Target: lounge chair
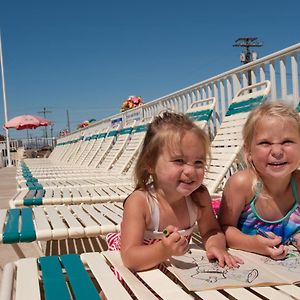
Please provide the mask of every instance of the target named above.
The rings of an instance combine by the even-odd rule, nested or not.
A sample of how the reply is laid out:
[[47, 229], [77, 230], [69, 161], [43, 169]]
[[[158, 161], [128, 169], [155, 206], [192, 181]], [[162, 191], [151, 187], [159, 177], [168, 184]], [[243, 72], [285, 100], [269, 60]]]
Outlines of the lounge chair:
[[[177, 299], [188, 300], [198, 298], [205, 300], [214, 299], [289, 299], [300, 299], [300, 287], [291, 284], [285, 285], [242, 288], [230, 288], [215, 290], [209, 290], [197, 292], [191, 292], [181, 284], [177, 284], [164, 273], [157, 269], [153, 269], [135, 274], [124, 266], [118, 251], [106, 251], [99, 253], [86, 253], [79, 255], [75, 254], [21, 259], [6, 265], [3, 271], [0, 294], [0, 300], [22, 299], [70, 300], [68, 299], [86, 300], [101, 299], [99, 295], [101, 289], [108, 300], [131, 299], [141, 299], [154, 300], [158, 298], [166, 300]], [[120, 274], [128, 287], [126, 290], [111, 270], [112, 265]]]
[[205, 177], [204, 182], [210, 193], [218, 193], [222, 191], [224, 180], [242, 166], [242, 159], [239, 157], [243, 143], [242, 138], [242, 129], [251, 110], [265, 101], [270, 91], [270, 81], [264, 81], [241, 89], [233, 99], [230, 105], [218, 131], [211, 144], [211, 161], [208, 169], [205, 173]]
[[[87, 169], [85, 173], [82, 172], [73, 174], [69, 173], [59, 172], [47, 176], [51, 178], [36, 179], [31, 173], [26, 173], [26, 183], [24, 182], [19, 194], [14, 197], [10, 202], [10, 207], [18, 207], [26, 205], [42, 205], [92, 203], [110, 201], [123, 201], [133, 190], [133, 184], [131, 176], [132, 166], [137, 156], [147, 130], [147, 126], [152, 119], [141, 122], [135, 126], [124, 128], [109, 152], [104, 157], [102, 162], [97, 169], [90, 168], [91, 172]], [[28, 181], [35, 179], [39, 182], [33, 182], [32, 190], [28, 191]], [[35, 189], [36, 184], [41, 185], [41, 188]]]
[[186, 115], [190, 117], [197, 125], [199, 127], [206, 130], [209, 135], [210, 139], [211, 139], [215, 136], [216, 132], [216, 121], [220, 122], [219, 117], [215, 109], [216, 105], [216, 98], [214, 97], [210, 97], [208, 98], [199, 100], [192, 103], [186, 112]]
[[13, 245], [17, 253], [23, 253], [18, 243], [26, 243], [46, 241], [99, 237], [108, 233], [119, 231], [119, 229], [123, 213], [122, 204], [114, 203], [107, 203], [103, 204], [61, 205], [42, 206], [31, 208], [22, 208], [0, 209], [0, 243]]

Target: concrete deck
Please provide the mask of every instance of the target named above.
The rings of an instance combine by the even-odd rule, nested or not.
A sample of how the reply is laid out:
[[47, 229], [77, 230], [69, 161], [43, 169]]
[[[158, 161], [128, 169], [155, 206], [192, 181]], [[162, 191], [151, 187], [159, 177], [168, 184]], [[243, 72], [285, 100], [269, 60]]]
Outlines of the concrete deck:
[[0, 208], [9, 208], [9, 199], [10, 199], [17, 193], [16, 172], [17, 167], [7, 167], [5, 168], [0, 168]]
[[[0, 168], [0, 208], [9, 208], [9, 201], [17, 192], [16, 173], [17, 167], [7, 167], [5, 168]], [[2, 270], [5, 264], [9, 262], [14, 261], [18, 259], [18, 257], [11, 245], [6, 245], [0, 244], [0, 282], [2, 275]], [[39, 253], [36, 251], [36, 247], [33, 246], [33, 244], [29, 243], [28, 244], [24, 243], [21, 248], [26, 257], [38, 257]]]
[[[59, 249], [59, 254], [70, 253], [81, 253], [89, 251], [89, 252], [93, 250], [88, 250], [90, 245], [87, 239], [67, 239], [69, 240], [56, 241], [47, 243], [43, 242], [39, 243], [39, 248], [35, 242], [31, 243], [22, 243], [18, 244], [25, 257], [37, 257], [41, 256], [41, 247], [45, 255], [51, 255], [49, 254], [57, 255]], [[9, 208], [9, 200], [14, 197], [17, 192], [16, 167], [9, 167], [5, 168], [0, 168], [0, 209]], [[1, 283], [2, 273], [3, 267], [9, 262], [18, 260], [19, 258], [15, 251], [13, 246], [6, 244], [0, 244], [0, 281]], [[106, 245], [105, 240], [100, 237], [98, 238], [93, 238], [93, 246], [95, 251], [99, 251], [106, 250]], [[79, 240], [81, 245], [77, 245]], [[76, 245], [76, 252], [75, 249], [75, 243]], [[65, 251], [67, 247], [68, 251]]]

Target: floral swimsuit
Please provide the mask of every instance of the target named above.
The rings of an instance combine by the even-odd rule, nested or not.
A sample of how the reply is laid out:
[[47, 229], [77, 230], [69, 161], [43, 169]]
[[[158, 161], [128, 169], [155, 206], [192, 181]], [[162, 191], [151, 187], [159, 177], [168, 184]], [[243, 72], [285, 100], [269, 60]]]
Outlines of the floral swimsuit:
[[296, 184], [292, 176], [290, 182], [292, 189], [293, 195], [295, 200], [294, 204], [284, 217], [278, 220], [272, 221], [266, 220], [259, 216], [256, 210], [255, 206], [259, 193], [256, 193], [250, 202], [246, 205], [239, 218], [237, 227], [244, 233], [249, 235], [253, 235], [257, 234], [257, 227], [266, 232], [272, 232], [277, 235], [282, 237], [282, 244], [287, 243], [294, 235], [300, 231], [300, 209], [298, 196]]

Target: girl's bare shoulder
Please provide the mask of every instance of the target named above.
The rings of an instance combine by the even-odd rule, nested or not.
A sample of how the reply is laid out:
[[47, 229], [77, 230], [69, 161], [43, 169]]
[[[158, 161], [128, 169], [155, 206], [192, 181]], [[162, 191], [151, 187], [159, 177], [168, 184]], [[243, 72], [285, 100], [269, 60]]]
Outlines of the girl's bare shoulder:
[[243, 169], [245, 170], [241, 170], [232, 175], [231, 175], [226, 184], [227, 185], [231, 185], [242, 188], [247, 188], [252, 186], [253, 176], [252, 172], [248, 169]]
[[135, 205], [146, 203], [146, 192], [141, 190], [135, 190], [129, 195], [124, 204], [124, 206]]
[[253, 184], [254, 176], [253, 174], [250, 170], [246, 169], [237, 172], [230, 177], [227, 181], [224, 188], [223, 197], [227, 198], [228, 199], [243, 199], [245, 202], [253, 196]]

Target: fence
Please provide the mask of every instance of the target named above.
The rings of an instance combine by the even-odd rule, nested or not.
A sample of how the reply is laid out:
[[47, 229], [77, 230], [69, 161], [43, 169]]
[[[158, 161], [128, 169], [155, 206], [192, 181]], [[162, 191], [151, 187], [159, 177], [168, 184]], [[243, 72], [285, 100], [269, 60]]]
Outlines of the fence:
[[[121, 122], [125, 123], [130, 120], [135, 119], [147, 118], [155, 115], [163, 109], [170, 108], [178, 112], [185, 112], [192, 102], [210, 97], [215, 97], [217, 101], [216, 114], [222, 119], [234, 95], [242, 88], [248, 86], [249, 80], [253, 84], [260, 81], [266, 80], [270, 80], [271, 84], [271, 101], [286, 101], [296, 106], [299, 101], [299, 76], [298, 63], [300, 48], [300, 43], [292, 46], [223, 73], [180, 90], [147, 103], [140, 107], [129, 110], [104, 119], [94, 123], [86, 128], [78, 130], [66, 137], [59, 139], [58, 143], [62, 143], [71, 139], [75, 139], [84, 134], [92, 133], [94, 127], [101, 128], [106, 127], [115, 122]], [[215, 122], [216, 127], [219, 123]]]
[[[131, 119], [140, 119], [144, 117], [150, 117], [156, 114], [163, 109], [171, 108], [179, 112], [185, 112], [192, 102], [214, 96], [217, 101], [216, 112], [222, 119], [234, 95], [242, 88], [248, 86], [249, 76], [252, 84], [265, 80], [270, 80], [271, 84], [271, 101], [286, 101], [296, 106], [299, 101], [299, 76], [298, 63], [300, 48], [300, 43], [292, 46], [223, 73], [180, 90], [147, 103], [140, 107], [132, 109], [104, 119], [94, 123], [87, 128], [72, 133], [74, 138], [88, 131], [92, 131], [92, 127], [105, 127], [116, 121], [121, 121], [125, 123]], [[65, 138], [63, 138], [58, 141], [63, 142]]]

